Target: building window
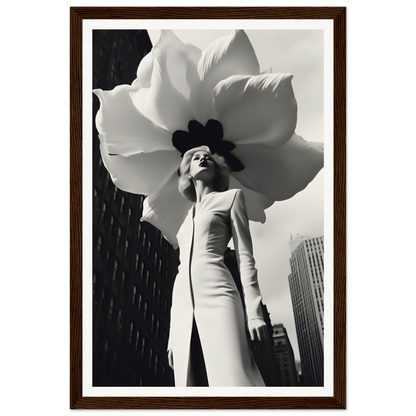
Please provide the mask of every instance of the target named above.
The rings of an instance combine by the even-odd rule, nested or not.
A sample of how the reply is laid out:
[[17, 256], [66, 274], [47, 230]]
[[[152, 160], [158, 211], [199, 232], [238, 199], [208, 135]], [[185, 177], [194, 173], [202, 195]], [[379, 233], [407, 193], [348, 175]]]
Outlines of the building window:
[[118, 267], [118, 263], [116, 259], [114, 263], [113, 276], [113, 281], [115, 281], [117, 276]]
[[98, 238], [97, 245], [97, 252], [99, 253], [101, 250], [102, 239], [100, 235]]
[[121, 213], [123, 213], [124, 209], [125, 202], [125, 198], [126, 197], [122, 196], [121, 201]]
[[131, 207], [129, 207], [128, 214], [128, 218], [127, 223], [129, 224], [131, 220], [132, 211]]
[[124, 255], [126, 256], [128, 252], [128, 249], [129, 243], [127, 238], [125, 242], [125, 246]]
[[107, 255], [106, 259], [107, 265], [108, 270], [110, 270], [110, 265], [111, 251], [109, 248], [107, 251]]
[[129, 341], [129, 343], [132, 343], [132, 339], [134, 326], [133, 320], [130, 325]]
[[102, 208], [101, 220], [104, 220], [106, 211], [106, 204], [104, 201]]
[[96, 283], [97, 279], [96, 274], [95, 272], [93, 275], [93, 296], [95, 292]]
[[159, 336], [160, 324], [160, 322], [157, 318], [156, 323], [156, 336]]
[[110, 302], [108, 317], [108, 319], [112, 319], [114, 306], [114, 297], [111, 297]]
[[148, 241], [148, 243], [147, 254], [150, 255], [152, 246], [151, 241]]
[[139, 342], [140, 334], [139, 330], [136, 331], [136, 335], [135, 350], [137, 351], [139, 346]]
[[145, 301], [144, 306], [144, 312], [143, 316], [146, 321], [147, 319], [147, 312], [148, 312], [147, 310], [148, 306], [147, 301]]
[[113, 200], [115, 201], [117, 198], [117, 191], [118, 191], [117, 187], [114, 187]]
[[125, 271], [122, 272], [121, 285], [121, 292], [124, 293], [125, 287]]
[[157, 374], [158, 366], [158, 355], [156, 352], [155, 359], [154, 372], [155, 376]]
[[138, 311], [140, 311], [142, 302], [142, 295], [143, 294], [139, 293], [139, 298], [137, 308], [138, 306]]
[[135, 304], [137, 289], [137, 285], [134, 285], [133, 292], [132, 302], [133, 306]]
[[117, 238], [117, 245], [121, 244], [120, 243], [122, 232], [122, 231], [121, 227], [118, 227]]
[[113, 214], [111, 217], [110, 223], [110, 227], [109, 231], [111, 235], [112, 234], [114, 226], [115, 218], [115, 217]]
[[118, 329], [122, 329], [123, 325], [123, 311], [122, 307], [119, 308], [117, 324], [118, 324]]
[[138, 268], [138, 266], [140, 259], [139, 253], [136, 253], [135, 268], [136, 271]]
[[146, 341], [144, 337], [142, 337], [141, 355], [142, 359], [144, 357], [145, 353], [146, 345]]
[[153, 333], [154, 329], [154, 324], [155, 318], [154, 313], [152, 313], [151, 322], [151, 330]]

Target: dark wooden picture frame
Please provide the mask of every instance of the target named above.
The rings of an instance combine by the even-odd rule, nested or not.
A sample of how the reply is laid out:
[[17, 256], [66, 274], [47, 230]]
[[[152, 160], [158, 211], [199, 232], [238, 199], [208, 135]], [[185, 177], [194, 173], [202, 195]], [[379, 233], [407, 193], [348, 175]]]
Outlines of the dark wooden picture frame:
[[[340, 409], [346, 409], [346, 7], [241, 7], [231, 8], [227, 7], [163, 8], [154, 7], [136, 8], [107, 8], [71, 7], [70, 12], [70, 198], [70, 303], [71, 307], [70, 320], [70, 409], [77, 409]], [[83, 48], [82, 24], [84, 19], [328, 19], [333, 20], [334, 46], [333, 54], [334, 64], [333, 107], [334, 121], [334, 158], [333, 162], [334, 184], [333, 218], [334, 224], [333, 271], [334, 275], [333, 312], [334, 323], [333, 334], [334, 351], [333, 358], [333, 397], [83, 397], [82, 388], [83, 357], [82, 352], [82, 289], [83, 251], [82, 226], [83, 216], [82, 195], [83, 189], [82, 126], [83, 96], [82, 98]]]

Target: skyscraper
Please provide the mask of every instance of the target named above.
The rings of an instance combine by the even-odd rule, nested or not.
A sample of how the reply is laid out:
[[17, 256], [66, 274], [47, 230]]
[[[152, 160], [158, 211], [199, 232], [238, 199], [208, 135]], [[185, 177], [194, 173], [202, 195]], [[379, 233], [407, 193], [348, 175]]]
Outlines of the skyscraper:
[[283, 324], [273, 324], [273, 351], [278, 363], [279, 372], [280, 374], [281, 386], [299, 386], [298, 379], [293, 350], [286, 329]]
[[312, 238], [301, 237], [290, 240], [291, 254], [290, 263], [292, 273], [288, 276], [297, 335], [303, 375], [305, 386], [324, 386], [324, 380], [324, 237]]
[[[124, 192], [115, 187], [101, 159], [98, 135], [94, 127], [93, 142], [93, 344], [93, 386], [164, 386], [173, 385], [173, 374], [167, 362], [166, 350], [169, 328], [172, 287], [178, 264], [178, 254], [157, 229], [145, 222], [140, 222], [144, 196]], [[95, 30], [93, 34], [93, 87], [109, 90], [122, 83], [130, 83], [134, 80], [139, 62], [150, 51], [152, 46], [147, 32], [142, 30]], [[99, 108], [98, 98], [94, 97], [94, 116]]]

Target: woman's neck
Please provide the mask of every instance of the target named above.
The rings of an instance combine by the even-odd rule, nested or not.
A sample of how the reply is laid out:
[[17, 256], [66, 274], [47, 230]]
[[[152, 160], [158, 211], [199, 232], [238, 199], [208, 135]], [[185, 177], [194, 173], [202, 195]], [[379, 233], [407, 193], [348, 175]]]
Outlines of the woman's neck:
[[214, 191], [213, 185], [211, 181], [211, 183], [207, 183], [200, 181], [194, 181], [194, 183], [196, 194], [196, 203], [200, 202], [204, 196]]

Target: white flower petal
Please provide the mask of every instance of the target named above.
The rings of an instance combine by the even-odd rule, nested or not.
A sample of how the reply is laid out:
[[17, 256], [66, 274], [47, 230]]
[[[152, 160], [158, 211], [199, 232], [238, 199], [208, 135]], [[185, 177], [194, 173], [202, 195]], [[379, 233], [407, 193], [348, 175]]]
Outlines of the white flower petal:
[[187, 214], [193, 203], [181, 195], [178, 190], [178, 178], [177, 173], [173, 173], [166, 184], [156, 192], [151, 194], [145, 199], [143, 207], [143, 213], [141, 221], [145, 221], [150, 223], [160, 230], [167, 240], [177, 249], [178, 245], [176, 236]]
[[216, 83], [220, 80], [228, 77], [232, 75], [245, 74], [257, 75], [259, 72], [259, 64], [253, 48], [246, 34], [243, 30], [235, 30], [229, 35], [216, 39], [203, 51], [202, 56], [198, 64], [198, 73], [201, 80], [204, 81], [210, 78], [212, 82]]
[[232, 151], [240, 160], [245, 166], [244, 170], [232, 173], [243, 184], [250, 189], [257, 191], [273, 201], [279, 201], [288, 199], [305, 188], [313, 179], [323, 167], [323, 156], [322, 143], [316, 143], [308, 142], [295, 133], [292, 138], [286, 143], [278, 148], [270, 149], [254, 145], [242, 145], [238, 146]]
[[216, 113], [215, 118], [222, 123], [224, 131], [224, 139], [231, 141], [236, 144], [255, 144], [271, 148], [279, 146], [289, 140], [294, 132], [297, 121], [297, 105], [291, 84], [292, 74], [264, 74], [256, 76], [234, 76], [220, 82], [213, 91], [213, 100]]
[[190, 48], [185, 45], [170, 31], [164, 30], [160, 39], [152, 50], [153, 58], [153, 70], [150, 85], [147, 93], [139, 107], [142, 113], [157, 125], [167, 130], [171, 133], [177, 130], [186, 128], [192, 117], [189, 101], [190, 90], [188, 84], [187, 76], [188, 70], [192, 73], [192, 65], [196, 69], [196, 64], [189, 56], [195, 54], [195, 48]]
[[110, 155], [105, 141], [103, 139], [100, 144], [101, 155], [105, 166], [110, 173], [114, 184], [120, 189], [131, 193], [147, 195], [156, 191], [162, 187], [169, 179], [173, 172], [176, 172], [181, 160], [180, 154], [176, 150], [166, 151], [157, 151], [150, 153], [141, 153], [126, 157], [118, 155]]
[[208, 120], [214, 116], [214, 110], [212, 102], [212, 92], [214, 88], [220, 81], [233, 75], [259, 75], [259, 64], [253, 48], [246, 34], [243, 30], [232, 31], [230, 35], [216, 39], [203, 52], [198, 64], [198, 77], [194, 79], [191, 94], [192, 111], [196, 120], [205, 125]]
[[110, 91], [105, 91], [98, 89], [93, 91], [100, 100], [100, 108], [96, 116], [96, 126], [102, 140], [106, 141], [109, 153], [114, 154], [120, 154], [126, 156], [142, 152], [151, 152], [157, 150], [169, 150], [173, 149], [170, 133], [156, 126], [149, 120], [140, 113], [133, 103], [130, 95], [135, 89], [129, 85], [121, 85]]
[[167, 47], [166, 63], [166, 67], [170, 79], [174, 88], [178, 90], [184, 97], [189, 102], [191, 92], [188, 78], [197, 72], [197, 64], [201, 56], [201, 50], [194, 45], [182, 43], [172, 32], [171, 34], [170, 41]]
[[273, 205], [274, 201], [257, 192], [250, 189], [243, 185], [234, 175], [232, 172], [230, 179], [229, 189], [242, 189], [244, 193], [246, 202], [248, 216], [250, 220], [257, 222], [264, 223], [266, 220], [266, 216], [264, 211], [272, 205]]
[[149, 87], [150, 85], [151, 77], [153, 69], [154, 62], [153, 61], [153, 55], [151, 51], [142, 59], [138, 67], [136, 75], [138, 77], [134, 81], [132, 85], [137, 86], [141, 88]]

